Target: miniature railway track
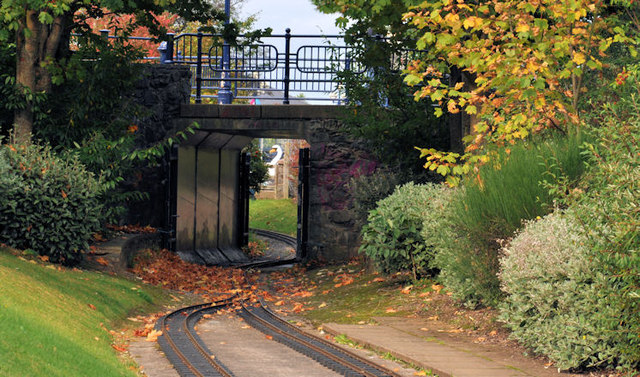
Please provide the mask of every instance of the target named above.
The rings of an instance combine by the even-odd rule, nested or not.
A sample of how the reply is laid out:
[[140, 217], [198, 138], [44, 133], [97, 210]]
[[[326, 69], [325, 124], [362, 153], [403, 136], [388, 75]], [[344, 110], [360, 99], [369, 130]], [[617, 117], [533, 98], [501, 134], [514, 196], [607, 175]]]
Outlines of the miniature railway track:
[[[307, 333], [290, 324], [276, 315], [260, 302], [256, 305], [243, 305], [237, 313], [246, 323], [290, 348], [307, 356], [339, 374], [350, 377], [400, 377], [396, 373], [344, 349], [326, 340]], [[164, 333], [158, 339], [159, 344], [179, 374], [183, 377], [233, 376], [233, 372], [215, 358], [196, 332], [195, 327], [204, 315], [229, 306], [235, 297], [211, 303], [186, 307], [169, 314], [159, 320], [157, 326]], [[262, 236], [276, 239], [296, 248], [297, 242], [295, 238], [279, 233], [264, 230], [252, 229], [253, 232]], [[265, 262], [256, 262], [241, 267], [248, 268], [265, 266]], [[267, 261], [266, 263], [281, 262], [283, 261]]]
[[[251, 228], [250, 232], [260, 236], [273, 239], [284, 243], [288, 246], [292, 247], [294, 250], [297, 249], [297, 240], [296, 238], [285, 234], [267, 230]], [[299, 262], [296, 256], [295, 258], [268, 260], [262, 260], [254, 261], [235, 266], [243, 269], [260, 268], [276, 266]]]
[[182, 377], [230, 377], [234, 375], [224, 365], [212, 357], [212, 353], [202, 341], [195, 331], [195, 324], [206, 314], [228, 306], [231, 302], [231, 298], [211, 303], [182, 308], [163, 317], [159, 320], [157, 325], [163, 334], [158, 338], [158, 342], [168, 358]]
[[293, 247], [295, 249], [297, 246], [297, 238], [281, 233], [267, 230], [252, 228], [251, 227], [250, 232], [251, 232], [261, 236], [274, 239], [285, 243], [289, 246]]
[[257, 306], [245, 306], [237, 313], [248, 324], [279, 342], [315, 360], [326, 367], [342, 375], [352, 377], [398, 377], [398, 374], [342, 348], [326, 340], [307, 333], [299, 329], [280, 318], [261, 304]]
[[[330, 369], [342, 375], [350, 377], [399, 377], [396, 373], [350, 352], [332, 343], [304, 332], [281, 319], [260, 303], [258, 306], [244, 306], [237, 313], [246, 323], [292, 349], [309, 357]], [[230, 304], [232, 300], [223, 300], [210, 304], [204, 304], [182, 308], [163, 317], [158, 323], [163, 332], [162, 336], [158, 338], [158, 342], [168, 358], [182, 377], [204, 377], [215, 376], [230, 377], [235, 375], [227, 367], [215, 358], [194, 329], [196, 325], [205, 315], [226, 307]]]

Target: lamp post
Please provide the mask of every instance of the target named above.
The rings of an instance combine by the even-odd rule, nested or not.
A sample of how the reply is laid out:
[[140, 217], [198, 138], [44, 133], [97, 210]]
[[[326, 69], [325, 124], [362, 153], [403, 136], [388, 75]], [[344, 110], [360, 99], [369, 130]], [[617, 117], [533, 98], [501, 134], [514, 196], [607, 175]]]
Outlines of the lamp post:
[[[231, 91], [231, 82], [225, 79], [230, 77], [230, 47], [226, 40], [223, 41], [222, 62], [221, 88], [218, 92], [218, 104], [231, 104], [233, 100], [233, 94]], [[230, 21], [230, 0], [225, 0], [225, 13], [226, 17], [225, 21], [225, 25], [228, 25]]]

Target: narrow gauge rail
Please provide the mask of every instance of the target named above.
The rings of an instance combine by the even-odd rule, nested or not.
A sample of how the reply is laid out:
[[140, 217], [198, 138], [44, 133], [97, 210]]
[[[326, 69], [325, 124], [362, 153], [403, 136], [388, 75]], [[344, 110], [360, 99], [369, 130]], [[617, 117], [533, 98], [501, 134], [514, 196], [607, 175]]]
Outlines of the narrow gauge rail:
[[[237, 313], [248, 324], [279, 342], [315, 360], [331, 370], [348, 377], [399, 377], [400, 375], [323, 339], [304, 332], [276, 315], [261, 302], [256, 306], [243, 305]], [[235, 297], [219, 301], [182, 308], [165, 316], [158, 321], [158, 326], [164, 333], [158, 338], [158, 342], [168, 358], [182, 377], [203, 377], [216, 376], [229, 377], [234, 376], [230, 370], [215, 358], [194, 329], [204, 315], [229, 306]], [[294, 247], [297, 243], [295, 238], [279, 233], [264, 230], [252, 229], [257, 234], [282, 241]], [[284, 261], [251, 262], [242, 268], [260, 267], [276, 262]], [[286, 260], [292, 262], [297, 260]]]
[[307, 333], [290, 324], [276, 315], [261, 303], [259, 306], [244, 306], [238, 314], [248, 324], [279, 342], [315, 360], [326, 367], [340, 374], [350, 377], [397, 377], [401, 375], [359, 356], [323, 339]]
[[262, 236], [280, 241], [294, 248], [294, 250], [297, 246], [297, 238], [281, 233], [273, 231], [266, 230], [262, 229], [252, 228], [251, 227], [250, 232], [260, 236]]
[[220, 362], [211, 357], [211, 352], [195, 331], [195, 324], [206, 314], [226, 307], [231, 303], [233, 298], [227, 298], [216, 302], [186, 307], [173, 312], [163, 317], [158, 321], [157, 325], [163, 334], [158, 338], [158, 342], [168, 358], [182, 377], [232, 377], [233, 375], [229, 369]]
[[[260, 303], [259, 306], [244, 306], [237, 313], [248, 324], [279, 342], [315, 360], [326, 367], [340, 374], [350, 377], [400, 377], [396, 373], [333, 344], [321, 338], [313, 336], [291, 325], [276, 315]], [[231, 377], [235, 375], [227, 367], [215, 358], [194, 329], [203, 316], [228, 306], [232, 300], [224, 300], [209, 304], [196, 305], [180, 309], [165, 316], [159, 322], [163, 334], [158, 339], [159, 344], [179, 374], [183, 377]]]
[[[297, 247], [297, 240], [296, 238], [285, 234], [267, 230], [252, 228], [251, 227], [250, 232], [260, 236], [270, 238], [282, 242], [291, 247], [295, 250]], [[239, 268], [246, 269], [268, 267], [283, 265], [299, 262], [296, 256], [296, 258], [268, 260], [258, 260], [235, 266]]]

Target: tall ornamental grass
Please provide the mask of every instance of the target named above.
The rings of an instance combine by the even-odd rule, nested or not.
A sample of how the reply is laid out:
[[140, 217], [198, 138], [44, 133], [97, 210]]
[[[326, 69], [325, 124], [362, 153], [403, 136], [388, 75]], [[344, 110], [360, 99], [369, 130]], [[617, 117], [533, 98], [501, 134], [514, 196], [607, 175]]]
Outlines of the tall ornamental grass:
[[584, 170], [584, 159], [581, 153], [582, 136], [572, 135], [567, 137], [556, 137], [542, 141], [524, 143], [505, 148], [498, 153], [493, 162], [482, 167], [465, 181], [463, 187], [452, 201], [446, 221], [449, 228], [438, 241], [435, 264], [441, 271], [440, 278], [453, 292], [455, 298], [472, 307], [480, 305], [496, 306], [502, 295], [497, 275], [499, 263], [498, 258], [501, 241], [511, 237], [515, 231], [521, 227], [523, 221], [545, 215], [551, 210], [553, 199], [551, 187], [561, 183], [564, 187], [574, 185]]

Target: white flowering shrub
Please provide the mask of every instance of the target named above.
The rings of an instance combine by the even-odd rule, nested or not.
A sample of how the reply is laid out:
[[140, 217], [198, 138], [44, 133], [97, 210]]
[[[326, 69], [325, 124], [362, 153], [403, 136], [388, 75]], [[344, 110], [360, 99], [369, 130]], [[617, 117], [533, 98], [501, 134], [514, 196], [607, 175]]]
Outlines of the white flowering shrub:
[[615, 310], [607, 306], [605, 298], [607, 290], [604, 276], [594, 259], [580, 226], [572, 214], [553, 213], [541, 219], [527, 222], [523, 230], [504, 248], [500, 263], [501, 270], [499, 277], [502, 289], [507, 295], [500, 307], [501, 318], [512, 331], [512, 336], [538, 353], [547, 355], [562, 369], [589, 367], [616, 363], [617, 353], [614, 332], [607, 328], [605, 319], [615, 315]]

